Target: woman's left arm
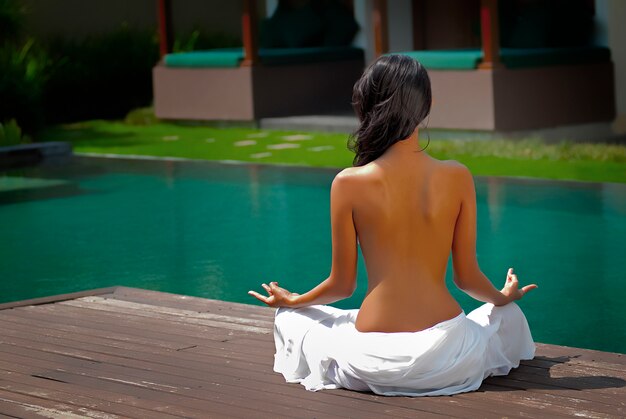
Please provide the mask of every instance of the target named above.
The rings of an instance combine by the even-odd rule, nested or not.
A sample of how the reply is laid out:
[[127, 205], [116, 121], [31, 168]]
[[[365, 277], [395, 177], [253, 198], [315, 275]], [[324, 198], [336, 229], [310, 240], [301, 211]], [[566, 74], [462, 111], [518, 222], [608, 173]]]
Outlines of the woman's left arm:
[[269, 296], [265, 296], [250, 290], [249, 294], [272, 307], [301, 307], [319, 304], [328, 304], [351, 296], [356, 287], [357, 251], [357, 236], [352, 216], [354, 191], [354, 180], [346, 169], [336, 176], [332, 184], [330, 201], [331, 211], [332, 257], [332, 266], [330, 276], [305, 294], [292, 293], [280, 287], [274, 281], [269, 285], [263, 284], [264, 289], [268, 292]]

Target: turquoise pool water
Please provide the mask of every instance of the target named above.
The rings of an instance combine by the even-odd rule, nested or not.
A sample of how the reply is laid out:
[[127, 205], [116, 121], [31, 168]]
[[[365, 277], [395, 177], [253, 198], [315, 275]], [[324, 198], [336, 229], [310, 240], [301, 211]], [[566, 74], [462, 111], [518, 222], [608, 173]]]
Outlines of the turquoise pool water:
[[[276, 280], [293, 291], [304, 292], [327, 276], [330, 266], [329, 186], [336, 171], [328, 170], [246, 165], [230, 165], [193, 161], [158, 161], [75, 157], [67, 164], [54, 164], [0, 173], [0, 302], [116, 285], [123, 285], [253, 304], [257, 301], [245, 294], [251, 288], [260, 290], [260, 282]], [[537, 282], [541, 287], [521, 302], [536, 341], [626, 353], [626, 289], [623, 263], [626, 255], [626, 184], [590, 184], [495, 178], [477, 178], [478, 206], [478, 256], [482, 269], [499, 288], [509, 266], [515, 267], [522, 282]], [[359, 266], [359, 286], [353, 298], [336, 304], [341, 307], [358, 307], [366, 288], [366, 277], [362, 261]], [[479, 305], [454, 287], [449, 277], [449, 287], [467, 312]]]

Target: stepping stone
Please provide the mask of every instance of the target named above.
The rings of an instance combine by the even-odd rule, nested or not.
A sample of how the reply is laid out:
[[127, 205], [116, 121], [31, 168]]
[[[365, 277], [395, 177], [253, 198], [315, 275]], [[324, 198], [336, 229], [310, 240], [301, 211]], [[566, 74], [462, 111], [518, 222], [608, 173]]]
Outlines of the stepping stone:
[[291, 135], [280, 137], [283, 139], [287, 141], [297, 141], [310, 140], [314, 137], [311, 135], [297, 134], [295, 135]]
[[252, 133], [247, 135], [247, 138], [263, 138], [268, 136], [270, 134], [266, 132], [259, 132], [257, 133]]
[[161, 138], [165, 141], [174, 141], [179, 140], [179, 136], [175, 135], [170, 135], [172, 136], [165, 136]]
[[234, 143], [234, 146], [238, 147], [255, 145], [258, 143], [254, 140], [241, 140], [243, 141], [238, 141]]
[[290, 149], [299, 148], [300, 146], [299, 144], [287, 143], [280, 143], [278, 144], [268, 145], [267, 148], [270, 149], [278, 150], [283, 149]]
[[251, 154], [250, 157], [256, 159], [269, 157], [273, 154], [270, 152], [263, 152], [259, 153]]
[[309, 151], [317, 152], [331, 150], [335, 149], [335, 147], [334, 146], [326, 145], [324, 146], [319, 146], [308, 148]]

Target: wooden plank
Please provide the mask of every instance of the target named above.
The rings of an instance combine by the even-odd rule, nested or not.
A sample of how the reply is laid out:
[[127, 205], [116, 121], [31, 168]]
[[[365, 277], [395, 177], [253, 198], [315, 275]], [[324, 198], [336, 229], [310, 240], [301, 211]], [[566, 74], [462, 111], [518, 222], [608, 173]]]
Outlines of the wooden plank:
[[[59, 338], [47, 336], [40, 336], [34, 339], [26, 333], [22, 333], [10, 330], [5, 330], [3, 335], [0, 339], [0, 343], [14, 344], [18, 345], [22, 344], [28, 347], [35, 347], [46, 344], [56, 345], [63, 348], [66, 355], [78, 354], [84, 351], [102, 354], [114, 354], [123, 353], [125, 357], [135, 359], [142, 359], [146, 357], [164, 364], [191, 362], [199, 363], [220, 361], [224, 362], [239, 360], [265, 367], [269, 366], [271, 356], [253, 355], [225, 350], [225, 348], [206, 348], [205, 353], [194, 353], [189, 350], [171, 351], [166, 353], [152, 348], [146, 348], [142, 350], [136, 350], [116, 344], [105, 345], [88, 342], [75, 341], [69, 341]], [[92, 359], [87, 355], [81, 355], [87, 359]]]
[[[6, 337], [1, 340], [5, 343], [13, 342], [14, 344], [21, 345], [20, 350], [24, 350], [25, 346], [32, 349], [49, 350], [62, 355], [71, 356], [81, 359], [91, 361], [96, 361], [104, 354], [67, 347], [60, 345], [51, 345], [40, 341], [28, 343], [26, 339], [10, 338]], [[243, 356], [243, 359], [239, 359], [236, 367], [232, 359], [228, 359], [227, 363], [222, 371], [226, 375], [235, 375], [239, 374], [240, 378], [247, 380], [251, 370], [255, 370], [266, 376], [270, 369], [265, 365], [249, 362]], [[157, 368], [161, 368], [165, 365], [175, 366], [177, 368], [189, 368], [195, 370], [202, 370], [208, 368], [213, 375], [217, 367], [206, 361], [202, 361], [196, 364], [191, 362], [173, 358], [174, 357], [153, 357], [149, 360], [160, 363]], [[428, 405], [428, 409], [435, 408], [446, 414], [452, 415], [454, 409], [450, 406], [441, 407]], [[143, 359], [149, 359], [146, 357], [134, 358], [130, 358], [128, 352], [125, 352], [123, 357], [132, 362], [137, 362]], [[280, 376], [273, 374], [268, 375], [273, 376], [278, 382], [284, 384], [284, 380]], [[395, 405], [397, 401], [387, 400], [391, 398], [384, 397], [380, 399]], [[460, 403], [451, 399], [447, 402], [452, 405]], [[306, 394], [307, 392], [297, 386], [301, 394]], [[416, 405], [411, 405], [406, 407], [415, 409]], [[271, 357], [267, 357], [262, 361], [267, 361]], [[7, 350], [0, 345], [0, 350]], [[366, 399], [373, 396], [365, 395]], [[216, 357], [221, 356], [216, 353]]]
[[61, 304], [83, 307], [92, 307], [96, 305], [101, 305], [111, 307], [111, 311], [116, 311], [140, 315], [140, 313], [152, 313], [165, 315], [171, 317], [164, 320], [173, 321], [181, 321], [186, 322], [190, 319], [210, 320], [235, 324], [253, 326], [264, 329], [264, 332], [273, 330], [273, 318], [271, 321], [267, 320], [252, 319], [234, 315], [218, 314], [206, 312], [202, 312], [179, 308], [172, 308], [150, 304], [131, 302], [114, 299], [106, 299], [96, 296], [90, 296], [60, 303]]
[[569, 359], [561, 357], [549, 357], [542, 354], [542, 350], [540, 348], [536, 354], [534, 359], [521, 361], [525, 365], [534, 366], [539, 368], [550, 369], [556, 366], [563, 365], [579, 365], [579, 366], [592, 368], [601, 371], [624, 371], [624, 366], [614, 363], [610, 363], [599, 361], [589, 361], [573, 359]]
[[[161, 339], [149, 338], [135, 334], [127, 333], [123, 333], [118, 330], [114, 332], [102, 329], [96, 329], [87, 325], [84, 326], [66, 323], [60, 324], [57, 317], [51, 318], [47, 317], [43, 318], [36, 318], [37, 323], [32, 322], [35, 319], [24, 316], [7, 315], [3, 313], [0, 317], [0, 322], [12, 323], [24, 329], [28, 328], [28, 330], [42, 334], [53, 334], [59, 332], [64, 332], [76, 339], [81, 340], [100, 339], [115, 340], [147, 346], [160, 347], [165, 349], [176, 350], [181, 349], [181, 344], [179, 343]], [[83, 323], [88, 325], [88, 322]]]
[[[79, 299], [57, 303], [61, 305], [67, 305], [92, 310], [97, 310], [114, 312], [150, 318], [187, 324], [196, 324], [237, 331], [242, 331], [263, 334], [269, 334], [271, 330], [270, 326], [263, 327], [241, 324], [236, 322], [238, 318], [230, 317], [230, 321], [214, 320], [210, 318], [202, 317], [202, 315], [209, 316], [215, 316], [217, 315], [206, 313], [197, 313], [197, 316], [177, 316], [170, 314], [162, 314], [158, 308], [138, 310], [131, 308], [125, 308], [121, 306], [122, 303], [129, 304], [137, 304], [135, 303], [121, 302], [116, 306], [109, 304], [104, 304], [93, 301], [86, 302]], [[143, 305], [146, 307], [156, 307], [152, 306]], [[106, 300], [109, 301], [117, 301], [115, 300]]]
[[525, 364], [521, 370], [525, 373], [547, 378], [557, 383], [564, 382], [571, 378], [581, 378], [590, 379], [591, 382], [584, 383], [581, 381], [582, 384], [591, 385], [600, 385], [604, 384], [611, 385], [618, 387], [626, 385], [626, 370], [605, 370], [578, 364], [566, 364], [562, 363], [554, 365], [551, 369]]
[[[194, 348], [190, 348], [189, 352], [195, 352], [206, 353], [202, 346], [197, 346]], [[253, 357], [253, 359], [257, 362], [262, 362], [262, 359], [258, 359], [257, 357]], [[559, 384], [562, 386], [568, 384], [564, 382]], [[250, 361], [250, 357], [243, 357], [246, 358]], [[225, 349], [223, 347], [219, 349]], [[241, 357], [237, 358], [240, 359], [241, 359]], [[614, 378], [616, 377], [612, 377], [610, 378]], [[573, 388], [577, 388], [579, 387], [575, 387]], [[210, 349], [213, 350], [214, 348]]]
[[494, 386], [491, 380], [487, 380], [481, 388], [487, 392], [482, 394], [482, 398], [488, 399], [498, 404], [505, 402], [512, 404], [517, 404], [538, 409], [545, 411], [549, 409], [558, 411], [560, 415], [590, 417], [607, 415], [622, 416], [626, 411], [615, 398], [608, 403], [606, 401], [590, 400], [579, 392], [571, 391], [563, 391], [547, 385], [542, 387], [534, 385], [529, 386], [527, 382], [518, 381], [518, 386], [513, 379], [506, 379], [508, 390], [503, 390], [503, 386]]
[[[3, 415], [19, 415], [24, 409], [19, 400], [37, 399], [36, 392], [53, 395], [41, 401], [83, 407], [123, 416], [125, 407], [133, 408], [134, 415], [152, 411], [164, 414], [197, 417], [206, 405], [212, 406], [209, 413], [237, 417], [292, 416], [298, 412], [317, 417], [346, 416], [377, 417], [447, 416], [454, 417], [559, 417], [576, 414], [591, 417], [624, 417], [626, 407], [626, 363], [622, 354], [538, 344], [537, 356], [506, 376], [486, 379], [479, 391], [447, 397], [414, 398], [381, 396], [342, 389], [312, 393], [297, 384], [286, 384], [282, 376], [272, 372], [274, 347], [272, 334], [274, 309], [121, 287], [115, 287], [92, 297], [89, 293], [55, 304], [40, 301], [36, 306], [19, 304], [0, 312], [0, 390], [18, 398]], [[275, 406], [274, 400], [284, 400], [282, 407]], [[57, 295], [46, 301], [60, 301]]]
[[[261, 316], [265, 313], [269, 313], [268, 317], [274, 318], [274, 309], [253, 305], [227, 302], [216, 300], [209, 300], [197, 297], [192, 297], [146, 290], [124, 287], [116, 287], [115, 292], [109, 295], [116, 298], [129, 298], [129, 301], [158, 304], [163, 304], [173, 308], [201, 309], [211, 310], [216, 306], [223, 310], [235, 309]], [[610, 361], [622, 365], [626, 365], [626, 355], [617, 353], [610, 353], [556, 345], [548, 345], [537, 343], [539, 352], [547, 350], [555, 350], [557, 354], [564, 350], [569, 350], [578, 352], [577, 356], [583, 355], [583, 359], [588, 358], [588, 355], [592, 355], [591, 358], [600, 358], [610, 354]]]
[[[46, 313], [53, 315], [73, 316], [78, 319], [83, 316], [89, 316], [90, 320], [100, 324], [116, 324], [111, 322], [112, 317], [122, 322], [127, 319], [129, 325], [153, 325], [162, 328], [163, 322], [167, 316], [162, 316], [151, 313], [144, 313], [127, 310], [123, 312], [120, 310], [113, 310], [106, 306], [102, 305], [95, 305], [84, 307], [66, 304], [56, 304], [38, 307], [35, 309], [31, 307], [24, 307], [16, 309], [9, 314], [20, 315], [24, 312], [39, 313]], [[189, 322], [181, 321], [175, 323], [170, 329], [174, 332], [178, 328], [187, 331], [200, 332], [204, 330], [206, 332], [214, 332], [220, 334], [244, 336], [266, 341], [272, 338], [269, 328], [247, 327], [236, 327], [234, 331], [230, 323], [210, 321], [195, 321], [192, 318]], [[105, 319], [99, 322], [99, 318]], [[0, 312], [1, 317], [3, 312]]]
[[[157, 372], [150, 372], [129, 368], [119, 367], [113, 370], [110, 365], [97, 364], [90, 367], [73, 367], [66, 370], [57, 368], [53, 362], [36, 359], [30, 359], [29, 367], [43, 368], [47, 368], [46, 374], [57, 371], [103, 379], [132, 383], [158, 383], [162, 386], [161, 391], [195, 396], [200, 399], [206, 399], [206, 393], [219, 393], [228, 398], [233, 393], [245, 398], [258, 407], [258, 402], [265, 403], [270, 399], [269, 394], [264, 391], [267, 387], [257, 388], [230, 384], [214, 377], [210, 380], [200, 380], [179, 376], [171, 376]], [[302, 398], [300, 393], [294, 392], [287, 394], [282, 393], [280, 397], [280, 403], [285, 406], [291, 406], [299, 409], [301, 413], [313, 416], [330, 412], [334, 415], [348, 417], [358, 413], [358, 417], [369, 418], [375, 418], [389, 414], [389, 410], [394, 410], [394, 415], [405, 417], [414, 417], [416, 411], [407, 409], [381, 409], [380, 404], [366, 403], [356, 404], [352, 406], [346, 406], [346, 403], [338, 403], [339, 399], [332, 398], [335, 403], [321, 402]], [[0, 361], [0, 369], [14, 368], [11, 365], [7, 366]], [[25, 357], [15, 356], [10, 359], [19, 362]], [[182, 386], [186, 390], [178, 392], [173, 390]], [[277, 387], [284, 387], [281, 385], [273, 385]]]
[[[6, 372], [14, 372], [1, 369], [3, 377], [0, 381], [0, 391], [5, 393], [5, 399], [18, 400], [28, 399], [30, 405], [44, 407], [48, 405], [48, 401], [71, 406], [74, 410], [82, 411], [83, 416], [88, 411], [98, 412], [97, 417], [117, 416], [126, 417], [148, 417], [156, 419], [172, 419], [180, 416], [160, 412], [153, 407], [161, 407], [154, 403], [145, 403], [146, 409], [138, 408], [131, 405], [131, 398], [141, 402], [141, 399], [133, 398], [125, 395], [115, 394], [107, 400], [102, 400], [98, 390], [89, 392], [89, 397], [79, 394], [85, 391], [84, 387], [74, 387], [72, 391], [61, 391], [49, 388], [57, 386], [59, 382], [51, 380], [38, 380], [32, 377], [26, 376], [22, 379], [15, 374], [7, 375]], [[36, 381], [43, 381], [44, 386], [37, 386]], [[18, 381], [26, 381], [28, 384], [22, 383]], [[0, 365], [5, 364], [1, 360]]]
[[[119, 332], [128, 333], [139, 333], [140, 336], [168, 340], [179, 343], [184, 347], [204, 340], [235, 341], [239, 338], [257, 340], [268, 345], [274, 341], [272, 335], [243, 332], [236, 333], [215, 327], [192, 324], [179, 323], [174, 327], [165, 327], [161, 321], [145, 317], [136, 316], [98, 310], [87, 310], [74, 307], [73, 306], [42, 306], [36, 310], [31, 309], [27, 307], [14, 310], [10, 315], [41, 321], [54, 320], [68, 324], [90, 326], [115, 333]], [[0, 318], [4, 316], [1, 312]]]
[[114, 292], [117, 287], [108, 287], [106, 288], [94, 289], [58, 295], [44, 297], [24, 300], [9, 302], [0, 304], [0, 310], [2, 310], [19, 307], [36, 305], [47, 304], [55, 302], [70, 300], [80, 297], [114, 293]]
[[[85, 386], [33, 377], [27, 372], [30, 364], [13, 364], [10, 368], [13, 372], [6, 369], [0, 369], [0, 388], [16, 393], [28, 396], [32, 393], [44, 395], [47, 400], [62, 401], [68, 400], [66, 393], [72, 395], [69, 400], [74, 396], [80, 396], [80, 400], [85, 400], [89, 403], [100, 400], [110, 403], [119, 403], [127, 408], [125, 415], [129, 416], [131, 411], [136, 408], [151, 412], [149, 417], [184, 417], [205, 418], [207, 413], [204, 409], [195, 409], [170, 403], [163, 403], [159, 401], [147, 400], [129, 395], [105, 390], [101, 388], [92, 389]], [[147, 417], [145, 413], [136, 417]]]
[[577, 348], [565, 346], [537, 343], [537, 348], [539, 353], [544, 356], [551, 356], [557, 358], [567, 359], [568, 362], [588, 361], [593, 363], [598, 362], [604, 362], [619, 365], [626, 367], [626, 354], [606, 352], [588, 349]]
[[[88, 341], [90, 351], [92, 347], [97, 353], [115, 353], [122, 352], [128, 355], [135, 354], [137, 358], [145, 356], [156, 355], [172, 356], [177, 352], [194, 353], [195, 345], [181, 350], [176, 350], [146, 347], [121, 341], [113, 343], [111, 339], [91, 337]], [[206, 346], [198, 354], [216, 357], [222, 362], [231, 358], [229, 354], [234, 353], [238, 354], [237, 359], [243, 359], [263, 365], [268, 365], [273, 359], [273, 350], [256, 351], [252, 348], [248, 348], [238, 342], [234, 344], [214, 342], [214, 346]], [[0, 322], [6, 337], [14, 337], [35, 342], [44, 342], [61, 345], [71, 349], [84, 346], [81, 340], [76, 338], [73, 334], [66, 332], [39, 330], [31, 328], [26, 330], [9, 326]], [[33, 338], [33, 333], [37, 333], [40, 338]]]
[[[245, 418], [249, 417], [260, 418], [267, 417], [267, 411], [262, 410], [269, 406], [244, 407], [250, 405], [241, 397], [224, 398], [206, 391], [206, 399], [204, 400], [183, 394], [173, 394], [148, 388], [137, 387], [130, 383], [110, 381], [58, 371], [39, 372], [29, 378], [37, 378], [39, 383], [50, 381], [73, 384], [93, 389], [104, 390], [121, 395], [131, 395], [135, 397], [150, 401], [177, 405], [196, 412], [204, 412], [205, 416], [211, 413]], [[293, 416], [293, 409], [277, 405], [272, 409], [272, 417], [288, 417]], [[0, 377], [5, 375], [9, 372], [0, 370]], [[287, 412], [280, 414], [276, 411]], [[13, 373], [11, 379], [17, 375]]]
[[[427, 398], [428, 402], [424, 401], [418, 406], [425, 410], [430, 410], [435, 409], [442, 414], [453, 415], [458, 406], [462, 411], [456, 413], [463, 415], [463, 412], [467, 413], [467, 409], [476, 410], [485, 416], [485, 411], [493, 410], [493, 406], [488, 406], [484, 401], [478, 400], [473, 400], [468, 403], [450, 398]], [[238, 370], [242, 373], [238, 376], [244, 381], [248, 381], [252, 370], [255, 370], [267, 377], [268, 376], [266, 367], [256, 364], [246, 363], [241, 361], [242, 365], [238, 368], [234, 368], [233, 362], [229, 362], [225, 369], [221, 371], [226, 375], [235, 375]], [[368, 394], [362, 394], [363, 399], [368, 401], [370, 397], [380, 397], [379, 401], [386, 404], [395, 405], [404, 403], [402, 399], [377, 396], [373, 396]], [[411, 398], [405, 398], [407, 404], [407, 408], [416, 408], [415, 403]], [[346, 392], [351, 397], [360, 397], [362, 393]], [[83, 359], [93, 359], [94, 354], [82, 354]], [[210, 369], [212, 376], [217, 373], [215, 365], [211, 365]], [[186, 366], [191, 368], [205, 368], [206, 363], [202, 363], [197, 367], [190, 365]], [[276, 382], [284, 384], [284, 380], [275, 374]], [[306, 394], [307, 392], [297, 386], [301, 394]], [[39, 349], [48, 349], [42, 345], [39, 345]], [[162, 364], [157, 367], [162, 370]], [[510, 409], [506, 413], [510, 415]], [[486, 417], [496, 417], [487, 415]], [[136, 363], [136, 360], [131, 361]], [[180, 368], [185, 366], [178, 366]]]
[[[83, 319], [85, 326], [77, 326], [68, 323], [73, 319], [67, 320], [63, 317], [53, 316], [47, 316], [43, 320], [39, 315], [29, 316], [34, 313], [25, 313], [25, 316], [14, 316], [4, 315], [0, 316], [0, 322], [4, 327], [22, 330], [28, 329], [30, 333], [35, 333], [41, 335], [62, 337], [68, 340], [89, 341], [96, 343], [102, 343], [115, 346], [116, 343], [127, 343], [133, 345], [139, 345], [143, 348], [147, 347], [158, 348], [165, 350], [183, 350], [199, 345], [207, 345], [212, 347], [223, 348], [227, 346], [237, 349], [240, 353], [258, 354], [260, 350], [273, 354], [275, 347], [273, 340], [262, 341], [223, 335], [225, 338], [213, 336], [209, 339], [200, 339], [192, 335], [190, 340], [186, 335], [174, 335], [160, 332], [152, 334], [147, 332], [145, 328], [121, 328], [115, 325], [103, 325], [109, 327], [101, 328], [89, 327], [89, 319]], [[33, 320], [37, 321], [38, 326], [34, 326]]]
[[[209, 304], [193, 300], [187, 301], [168, 300], [160, 301], [155, 301], [151, 298], [138, 295], [103, 294], [99, 297], [110, 299], [147, 304], [164, 307], [185, 309], [200, 312], [229, 315], [252, 319], [263, 320], [273, 322], [275, 317], [275, 309], [259, 307], [260, 306], [245, 305], [231, 306], [229, 302], [220, 302], [215, 304], [212, 302]], [[252, 307], [253, 310], [247, 309]]]
[[[93, 355], [91, 354], [87, 354], [80, 357], [83, 359], [93, 359], [91, 356]], [[45, 345], [39, 345], [39, 348], [45, 348]], [[284, 383], [281, 377], [280, 383]], [[209, 364], [203, 363], [203, 365], [207, 365]], [[213, 370], [211, 367], [211, 371], [213, 374]], [[268, 371], [264, 371], [265, 375], [267, 372]], [[298, 393], [299, 398], [300, 396], [300, 394], [302, 393]], [[19, 348], [22, 350], [23, 350], [23, 348]], [[32, 345], [35, 346], [37, 345]], [[159, 367], [161, 367], [160, 365]]]
[[[619, 414], [617, 409], [607, 407], [580, 399], [563, 397], [556, 394], [543, 394], [524, 391], [503, 391], [494, 386], [486, 385], [484, 387], [485, 393], [480, 394], [493, 405], [502, 406], [506, 406], [513, 410], [520, 408], [532, 409], [538, 417], [570, 417], [574, 416], [590, 418], [599, 418], [614, 417]], [[469, 397], [465, 395], [461, 397]]]
[[[256, 315], [274, 317], [275, 309], [263, 306], [210, 299], [169, 293], [119, 286], [110, 294], [110, 298], [123, 300], [132, 298], [139, 299], [135, 302], [144, 302], [175, 308], [183, 308], [192, 309], [200, 311], [207, 310], [209, 311], [215, 308], [227, 311], [239, 311], [248, 315]], [[127, 300], [131, 302], [136, 300]]]
[[[249, 374], [250, 372], [250, 364], [246, 364], [242, 370], [245, 374]], [[229, 370], [230, 374], [231, 373], [234, 371], [232, 367], [234, 365], [230, 365]], [[261, 368], [261, 371], [265, 372], [265, 368]], [[244, 375], [244, 380], [246, 377], [246, 375]], [[214, 370], [213, 372], [215, 372]]]
[[9, 392], [0, 390], [0, 414], [22, 418], [43, 418], [41, 417], [54, 418], [81, 419], [87, 417], [92, 417], [104, 419], [116, 419], [121, 417], [117, 415], [109, 414], [99, 411], [82, 407], [78, 407], [63, 403]]
[[[284, 380], [276, 374], [258, 373], [253, 371], [248, 374], [243, 374], [238, 377], [233, 377], [223, 374], [226, 369], [210, 367], [210, 375], [203, 371], [196, 369], [187, 369], [175, 368], [151, 363], [147, 361], [134, 362], [125, 358], [108, 357], [109, 363], [97, 363], [105, 369], [111, 368], [110, 372], [121, 371], [135, 371], [136, 375], [143, 371], [159, 373], [173, 377], [177, 377], [181, 380], [190, 379], [202, 381], [209, 380], [229, 380], [235, 383], [235, 379], [242, 383], [261, 388], [267, 391], [267, 397], [293, 395], [304, 400], [310, 399], [322, 402], [331, 407], [337, 405], [348, 407], [354, 412], [361, 410], [375, 412], [379, 415], [386, 414], [392, 414], [396, 416], [407, 416], [400, 414], [407, 410], [394, 407], [384, 407], [370, 400], [358, 401], [348, 398], [338, 397], [330, 392], [322, 392], [312, 393], [304, 391], [299, 385], [285, 385]], [[25, 358], [29, 361], [27, 365], [35, 365], [40, 359], [54, 363], [60, 363], [66, 366], [94, 367], [94, 363], [74, 358], [69, 358], [62, 355], [47, 353], [42, 353], [32, 349], [16, 348], [15, 353], [10, 355], [18, 362]], [[415, 413], [412, 409], [409, 417], [413, 417]], [[8, 349], [0, 346], [0, 351]]]

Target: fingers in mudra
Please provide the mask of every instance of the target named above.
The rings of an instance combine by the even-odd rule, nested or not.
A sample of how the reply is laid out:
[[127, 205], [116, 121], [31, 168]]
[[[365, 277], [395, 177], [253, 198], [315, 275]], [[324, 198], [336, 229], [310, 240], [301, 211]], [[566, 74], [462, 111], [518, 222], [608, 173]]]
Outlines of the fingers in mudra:
[[268, 284], [264, 283], [261, 284], [262, 288], [267, 292], [268, 296], [265, 296], [257, 292], [252, 290], [248, 291], [248, 294], [256, 298], [260, 301], [272, 307], [276, 306], [285, 305], [285, 301], [288, 294], [292, 294], [278, 286], [278, 282], [273, 281]]
[[538, 288], [537, 284], [532, 284], [519, 288], [519, 281], [515, 273], [513, 268], [509, 268], [506, 280], [505, 287], [511, 288], [517, 292], [520, 298], [526, 294], [530, 290]]
[[258, 292], [250, 290], [248, 293], [250, 295], [267, 304], [269, 304], [269, 297], [267, 297], [258, 293]]

